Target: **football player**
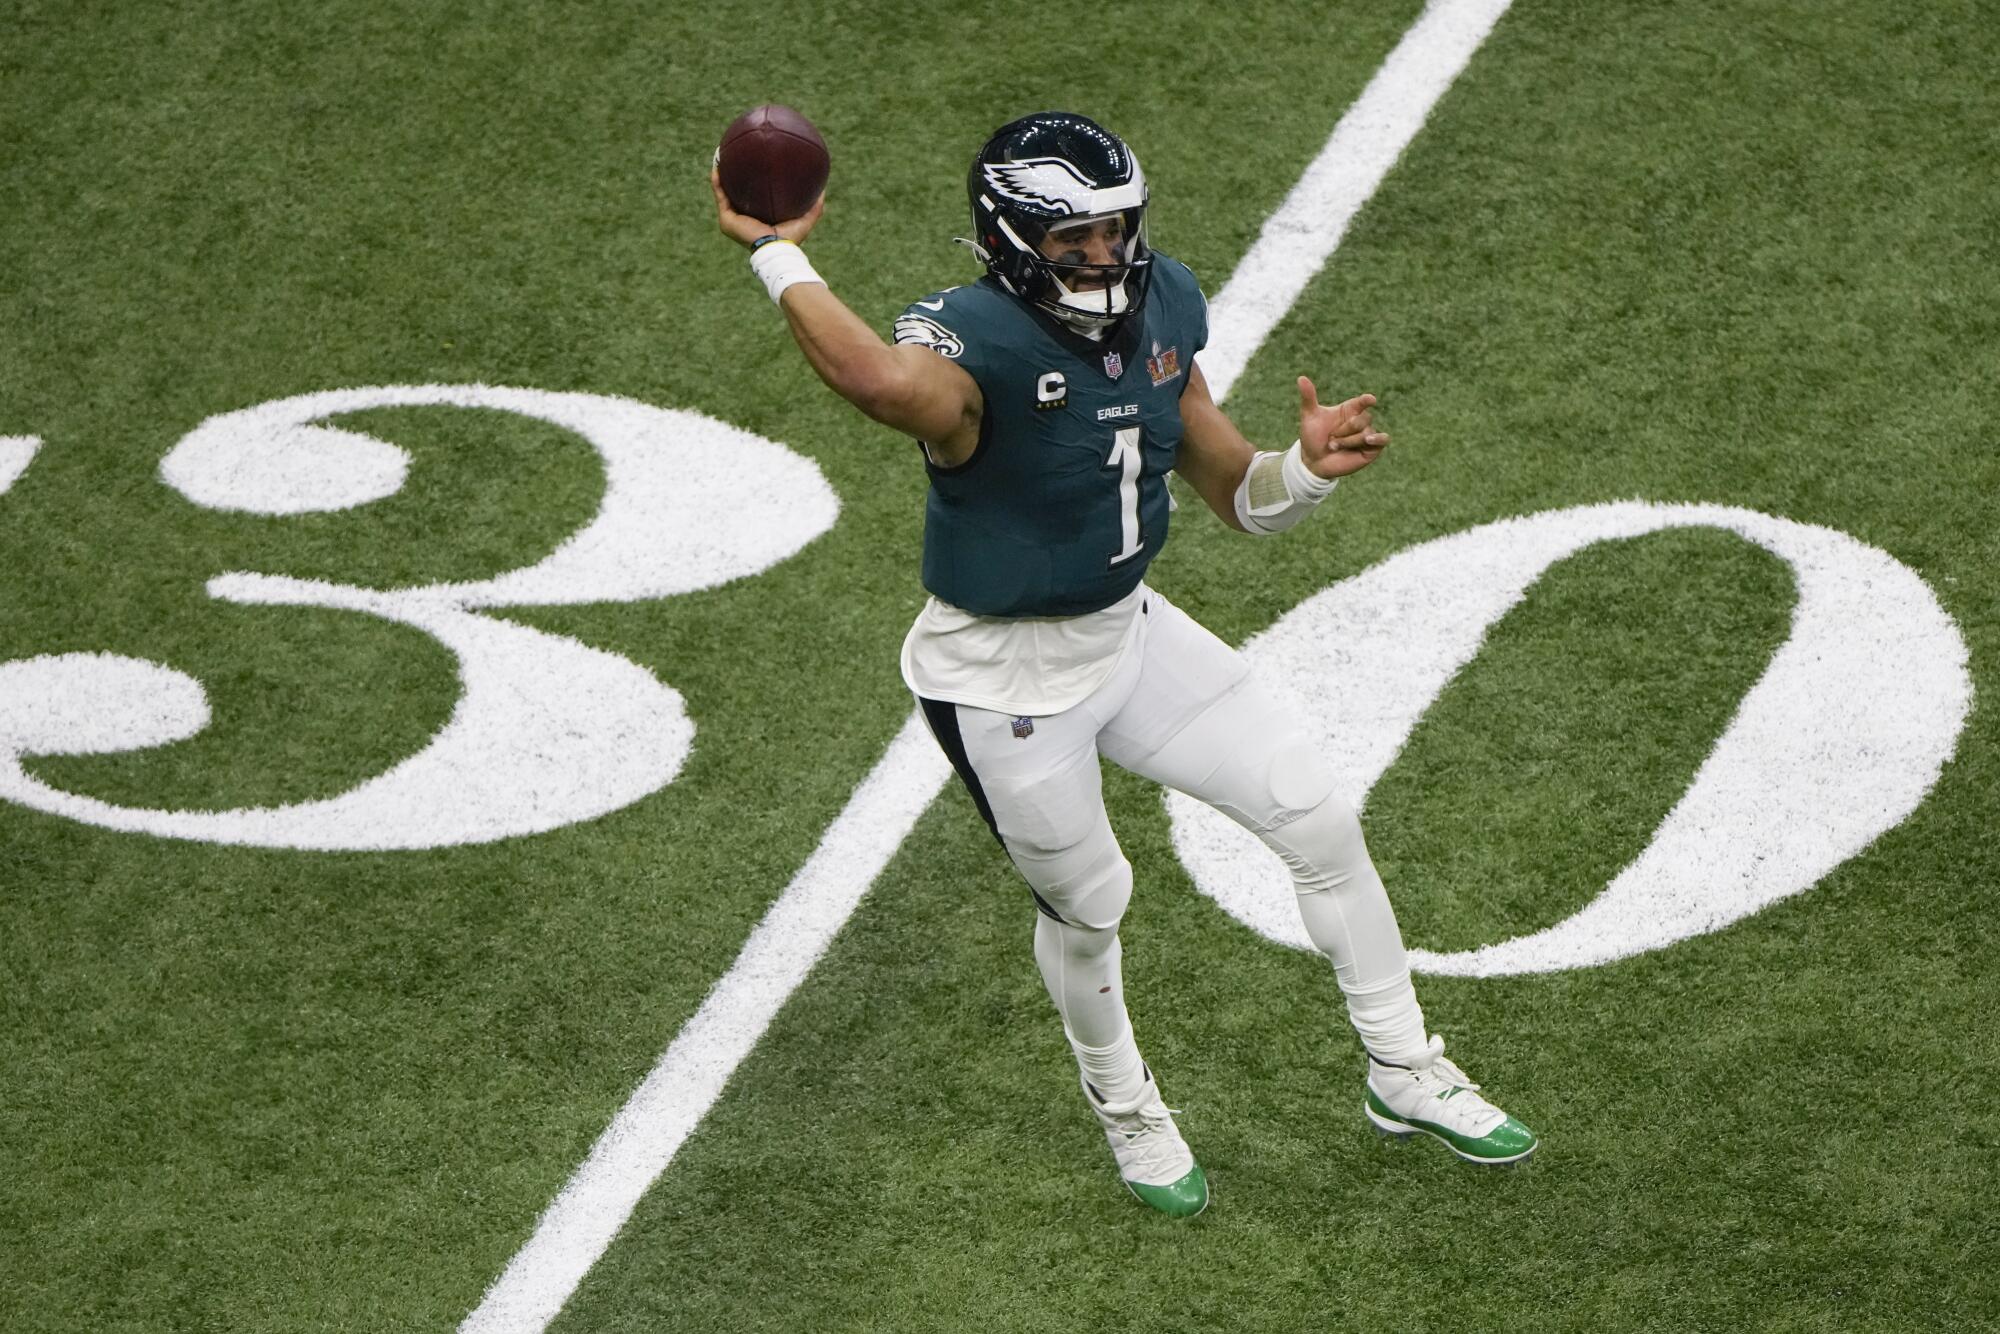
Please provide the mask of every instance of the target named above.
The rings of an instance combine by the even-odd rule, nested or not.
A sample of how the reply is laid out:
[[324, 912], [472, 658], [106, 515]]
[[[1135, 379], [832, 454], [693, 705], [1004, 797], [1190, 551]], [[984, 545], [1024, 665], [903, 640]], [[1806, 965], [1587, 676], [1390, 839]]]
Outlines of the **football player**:
[[1078, 1063], [1083, 1096], [1105, 1131], [1123, 1180], [1141, 1201], [1175, 1217], [1203, 1209], [1208, 1185], [1137, 1045], [1122, 996], [1118, 927], [1134, 881], [1102, 805], [1099, 756], [1212, 804], [1257, 834], [1290, 868], [1303, 923], [1330, 960], [1368, 1058], [1361, 1110], [1386, 1134], [1431, 1134], [1474, 1163], [1516, 1162], [1536, 1149], [1534, 1133], [1488, 1101], [1425, 1027], [1396, 920], [1351, 807], [1335, 793], [1331, 771], [1231, 649], [1143, 581], [1169, 530], [1168, 471], [1178, 472], [1222, 522], [1246, 534], [1275, 535], [1311, 515], [1341, 479], [1372, 463], [1390, 441], [1371, 421], [1371, 394], [1323, 406], [1310, 379], [1300, 376], [1299, 438], [1285, 451], [1259, 452], [1215, 405], [1195, 357], [1206, 341], [1206, 300], [1189, 269], [1148, 246], [1148, 184], [1128, 145], [1082, 115], [1043, 112], [1003, 125], [976, 154], [968, 177], [974, 251], [986, 276], [911, 303], [887, 343], [833, 294], [800, 249], [824, 207], [773, 227], [735, 211], [713, 178], [721, 230], [743, 246], [814, 370], [840, 397], [920, 443], [929, 477], [922, 578], [931, 596], [902, 647], [902, 674], [974, 803], [1030, 889], [1036, 914], [1033, 952]]

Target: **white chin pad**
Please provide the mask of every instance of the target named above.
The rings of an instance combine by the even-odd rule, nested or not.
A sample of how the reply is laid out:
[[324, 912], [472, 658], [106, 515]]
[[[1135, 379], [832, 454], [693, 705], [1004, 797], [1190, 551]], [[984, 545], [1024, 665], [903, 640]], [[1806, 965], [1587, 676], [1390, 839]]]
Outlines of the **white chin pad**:
[[[1075, 288], [1059, 273], [1049, 274], [1057, 291], [1054, 303], [1088, 321], [1107, 323], [1118, 320], [1129, 312], [1131, 305], [1127, 269], [1105, 287]], [[1049, 226], [1047, 236], [1062, 245], [1062, 233], [1073, 230], [1085, 231], [1109, 219], [1121, 216], [1123, 208], [1109, 208], [1093, 213], [1062, 220]], [[1133, 241], [1129, 237], [1119, 242], [1119, 267], [1129, 256]]]
[[[1118, 282], [1107, 289], [1073, 290], [1057, 276], [1054, 281], [1059, 292], [1058, 303], [1082, 316], [1108, 320], [1117, 319], [1127, 313], [1130, 303], [1124, 282]], [[1105, 293], [1109, 291], [1108, 305]]]

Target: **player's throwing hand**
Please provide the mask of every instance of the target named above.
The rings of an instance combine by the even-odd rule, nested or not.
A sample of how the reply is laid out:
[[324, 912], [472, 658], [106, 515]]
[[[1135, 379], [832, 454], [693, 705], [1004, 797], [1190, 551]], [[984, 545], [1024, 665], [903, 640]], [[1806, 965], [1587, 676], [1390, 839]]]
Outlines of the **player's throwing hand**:
[[768, 224], [757, 218], [736, 211], [731, 205], [721, 185], [719, 170], [712, 168], [710, 178], [718, 211], [718, 223], [722, 232], [743, 246], [750, 247], [760, 238], [773, 235], [796, 244], [802, 242], [822, 216], [825, 202], [824, 192], [816, 199], [809, 210], [800, 217], [775, 224]]
[[1301, 375], [1297, 382], [1301, 398], [1299, 439], [1304, 463], [1318, 477], [1330, 479], [1348, 475], [1374, 461], [1390, 441], [1387, 433], [1374, 430], [1370, 410], [1377, 401], [1373, 394], [1361, 394], [1329, 407], [1319, 404], [1315, 387], [1309, 378]]

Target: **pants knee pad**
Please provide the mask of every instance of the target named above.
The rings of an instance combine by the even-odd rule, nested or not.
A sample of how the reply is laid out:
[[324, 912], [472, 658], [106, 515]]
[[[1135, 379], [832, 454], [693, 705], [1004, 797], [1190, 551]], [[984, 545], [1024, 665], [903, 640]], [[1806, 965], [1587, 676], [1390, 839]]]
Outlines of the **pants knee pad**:
[[[1182, 787], [1270, 843], [1269, 835], [1300, 819], [1327, 800], [1336, 785], [1333, 773], [1313, 746], [1302, 737], [1276, 738], [1258, 730], [1260, 720], [1253, 715], [1241, 736], [1224, 735], [1211, 727], [1213, 746], [1226, 755], [1232, 747], [1237, 753], [1206, 782]], [[1262, 725], [1273, 731], [1283, 725], [1280, 721], [1264, 720]]]
[[1333, 800], [1334, 775], [1316, 748], [1302, 739], [1294, 739], [1281, 747], [1273, 754], [1266, 769], [1265, 784], [1268, 806], [1258, 814], [1263, 827], [1274, 829], [1293, 823]]
[[1102, 836], [1056, 852], [1009, 848], [1011, 858], [1042, 904], [1055, 911], [1065, 923], [1102, 930], [1116, 927], [1130, 900], [1133, 883], [1132, 868], [1106, 827]]
[[1295, 888], [1301, 894], [1341, 888], [1365, 870], [1369, 879], [1375, 878], [1358, 817], [1351, 804], [1330, 791], [1318, 804], [1279, 827], [1261, 834], [1262, 840], [1278, 852], [1293, 875]]

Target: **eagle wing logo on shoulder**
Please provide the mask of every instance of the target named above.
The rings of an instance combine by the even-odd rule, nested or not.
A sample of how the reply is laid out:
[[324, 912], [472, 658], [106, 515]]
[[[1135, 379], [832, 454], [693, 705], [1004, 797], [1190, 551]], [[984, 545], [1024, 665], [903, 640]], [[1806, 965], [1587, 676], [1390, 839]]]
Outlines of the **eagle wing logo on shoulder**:
[[987, 185], [994, 194], [1013, 202], [1070, 215], [1084, 211], [1096, 188], [1072, 164], [1061, 158], [1049, 157], [988, 164], [983, 169]]
[[949, 359], [958, 359], [964, 351], [964, 344], [954, 332], [935, 321], [921, 315], [907, 312], [896, 321], [893, 331], [895, 343], [927, 346]]

